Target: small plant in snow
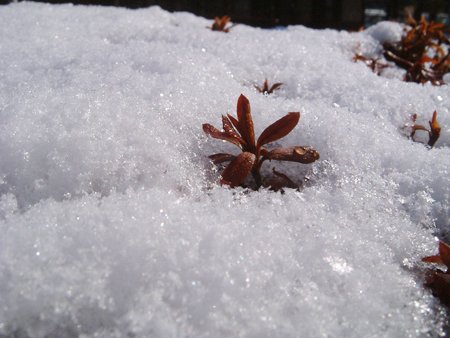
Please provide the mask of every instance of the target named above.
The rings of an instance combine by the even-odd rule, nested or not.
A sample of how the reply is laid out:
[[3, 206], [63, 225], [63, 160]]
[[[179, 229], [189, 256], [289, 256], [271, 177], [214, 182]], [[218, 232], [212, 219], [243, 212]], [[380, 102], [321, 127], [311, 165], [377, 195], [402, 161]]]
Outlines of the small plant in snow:
[[434, 295], [440, 298], [442, 302], [449, 306], [450, 306], [450, 246], [444, 242], [440, 241], [439, 246], [439, 253], [438, 255], [426, 257], [421, 260], [428, 263], [434, 263], [446, 266], [445, 271], [439, 270], [431, 270], [431, 272], [428, 276], [426, 283], [426, 286], [430, 287], [433, 291]]
[[258, 92], [262, 93], [266, 95], [272, 94], [274, 91], [279, 89], [283, 84], [284, 83], [276, 83], [269, 87], [269, 84], [267, 79], [265, 79], [265, 80], [262, 87], [255, 85], [255, 87], [258, 91]]
[[[298, 146], [286, 148], [277, 148], [269, 150], [262, 146], [280, 139], [289, 134], [296, 126], [300, 118], [300, 112], [291, 112], [266, 128], [256, 141], [254, 127], [249, 100], [245, 96], [241, 94], [237, 103], [237, 119], [230, 114], [222, 115], [223, 131], [221, 131], [209, 124], [203, 124], [203, 128], [204, 132], [214, 138], [227, 141], [235, 145], [240, 148], [241, 152], [238, 156], [226, 153], [220, 153], [209, 156], [213, 163], [217, 164], [225, 162], [230, 162], [222, 173], [221, 184], [228, 185], [234, 187], [242, 185], [246, 178], [251, 174], [255, 181], [257, 190], [263, 185], [271, 187], [276, 190], [280, 189], [283, 186], [290, 186], [294, 183], [285, 175], [274, 171], [278, 182], [269, 181], [264, 184], [260, 172], [261, 165], [267, 160], [288, 161], [303, 163], [307, 164], [316, 161], [319, 157], [319, 153], [310, 147]], [[281, 185], [280, 180], [284, 181]]]
[[226, 27], [230, 21], [231, 19], [231, 17], [227, 16], [217, 17], [217, 15], [214, 19], [213, 25], [207, 28], [209, 28], [213, 31], [219, 31], [223, 32], [228, 33], [229, 31], [234, 25], [232, 25], [228, 27]]
[[356, 53], [353, 58], [353, 61], [356, 62], [360, 61], [365, 63], [375, 74], [380, 75], [383, 69], [387, 68], [389, 65], [385, 63], [384, 63], [378, 58], [373, 58], [365, 56], [359, 53]]
[[440, 135], [441, 127], [437, 119], [437, 113], [436, 110], [433, 114], [432, 120], [430, 122], [429, 120], [430, 129], [429, 129], [422, 125], [418, 124], [416, 124], [417, 114], [412, 115], [413, 124], [412, 129], [410, 136], [413, 140], [415, 135], [416, 131], [425, 131], [428, 133], [429, 137], [428, 145], [429, 147], [433, 147]]

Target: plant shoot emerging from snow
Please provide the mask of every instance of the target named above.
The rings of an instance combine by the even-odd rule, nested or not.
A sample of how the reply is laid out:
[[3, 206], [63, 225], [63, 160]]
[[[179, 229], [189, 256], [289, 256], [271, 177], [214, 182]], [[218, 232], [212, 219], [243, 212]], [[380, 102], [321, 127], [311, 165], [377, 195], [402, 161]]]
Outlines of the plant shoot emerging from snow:
[[265, 80], [262, 87], [255, 85], [255, 87], [258, 91], [258, 92], [262, 93], [266, 95], [272, 94], [274, 91], [279, 89], [283, 84], [284, 83], [275, 83], [271, 86], [270, 87], [267, 79], [265, 79]]
[[236, 145], [243, 151], [237, 156], [226, 153], [218, 153], [208, 157], [216, 164], [231, 161], [222, 174], [221, 184], [228, 185], [234, 187], [242, 185], [246, 178], [251, 174], [255, 181], [257, 190], [263, 185], [267, 185], [277, 190], [283, 186], [291, 186], [292, 182], [286, 175], [274, 171], [274, 175], [280, 180], [284, 180], [285, 184], [274, 183], [264, 184], [260, 172], [261, 166], [265, 160], [292, 161], [306, 164], [311, 163], [319, 159], [319, 153], [310, 147], [300, 146], [285, 148], [277, 148], [269, 150], [262, 146], [280, 139], [289, 134], [296, 126], [300, 118], [300, 112], [291, 112], [266, 128], [256, 141], [254, 127], [249, 100], [245, 96], [241, 94], [237, 103], [237, 119], [230, 114], [222, 115], [223, 131], [221, 131], [209, 124], [203, 124], [203, 131], [214, 138], [224, 140]]
[[432, 120], [430, 122], [429, 120], [430, 129], [429, 129], [422, 125], [418, 124], [415, 123], [417, 118], [417, 113], [412, 116], [413, 123], [414, 122], [410, 136], [414, 141], [415, 132], [419, 130], [427, 132], [429, 136], [428, 146], [432, 148], [440, 136], [441, 128], [441, 127], [437, 119], [437, 114], [436, 110], [433, 114]]
[[446, 266], [446, 270], [442, 271], [437, 269], [431, 271], [427, 278], [426, 285], [432, 289], [434, 294], [438, 297], [448, 306], [450, 306], [450, 246], [442, 241], [439, 244], [439, 253], [440, 254], [423, 258], [422, 261], [429, 263], [433, 263]]
[[373, 58], [365, 56], [360, 53], [356, 53], [353, 58], [353, 61], [356, 62], [360, 61], [365, 63], [375, 74], [380, 75], [383, 70], [384, 69], [388, 67], [388, 64], [384, 63], [378, 58]]
[[229, 31], [234, 25], [233, 25], [226, 27], [231, 20], [231, 18], [232, 17], [224, 15], [226, 16], [218, 17], [216, 16], [212, 25], [212, 26], [208, 27], [213, 31], [219, 31], [223, 32], [228, 33]]

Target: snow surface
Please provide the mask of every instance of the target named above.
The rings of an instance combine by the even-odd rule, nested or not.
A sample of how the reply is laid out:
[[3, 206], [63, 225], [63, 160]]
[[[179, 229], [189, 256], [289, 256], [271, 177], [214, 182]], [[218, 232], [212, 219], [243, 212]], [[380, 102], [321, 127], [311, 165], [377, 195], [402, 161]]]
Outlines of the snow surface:
[[[186, 13], [171, 14], [157, 7], [139, 10], [28, 3], [0, 7], [0, 335], [27, 337], [415, 337], [440, 336], [447, 319], [437, 300], [423, 286], [420, 258], [437, 252], [437, 235], [446, 237], [450, 229], [450, 123], [448, 86], [437, 87], [401, 82], [397, 73], [390, 78], [376, 76], [364, 64], [351, 61], [356, 50], [369, 54], [380, 50], [380, 42], [400, 35], [401, 26], [384, 22], [363, 33], [312, 30], [298, 25], [282, 30], [266, 30], [238, 25], [228, 34], [207, 30], [212, 21]], [[202, 134], [202, 122], [220, 126], [220, 114], [234, 111], [241, 92], [250, 99], [257, 132], [290, 111], [300, 111], [303, 117], [295, 130], [278, 144], [314, 146], [321, 154], [321, 160], [311, 165], [264, 163], [266, 174], [274, 166], [298, 182], [306, 176], [310, 179], [302, 191], [288, 190], [283, 194], [263, 190], [256, 192], [218, 186], [220, 171], [207, 160], [207, 155], [238, 149]], [[443, 133], [433, 150], [408, 139], [404, 127], [412, 113], [419, 113], [419, 122], [426, 124], [436, 109]], [[270, 82], [284, 82], [282, 89], [272, 96], [263, 96], [253, 89], [267, 77]]]

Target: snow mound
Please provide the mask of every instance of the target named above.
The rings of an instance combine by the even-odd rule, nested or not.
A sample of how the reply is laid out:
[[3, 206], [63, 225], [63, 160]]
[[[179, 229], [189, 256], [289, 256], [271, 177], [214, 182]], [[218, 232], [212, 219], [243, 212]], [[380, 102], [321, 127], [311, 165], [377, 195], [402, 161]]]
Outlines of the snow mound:
[[392, 43], [400, 40], [404, 31], [404, 26], [400, 24], [393, 22], [386, 21], [382, 21], [370, 27], [366, 31], [366, 33], [382, 44], [386, 42]]
[[[297, 25], [283, 30], [265, 30], [238, 25], [228, 34], [209, 31], [210, 21], [187, 13], [172, 14], [155, 7], [141, 10], [21, 3], [0, 7], [0, 234], [0, 336], [43, 337], [99, 337], [150, 336], [207, 337], [248, 336], [417, 337], [440, 335], [447, 320], [442, 308], [423, 285], [419, 259], [437, 251], [437, 235], [448, 236], [450, 220], [450, 123], [448, 87], [424, 86], [376, 76], [365, 65], [351, 61], [356, 49], [375, 51], [379, 42], [399, 38], [399, 24], [382, 23], [363, 33], [312, 30]], [[217, 186], [220, 169], [211, 164], [206, 155], [237, 150], [230, 145], [206, 137], [201, 130], [202, 122], [220, 126], [220, 114], [235, 113], [237, 97], [242, 93], [250, 99], [257, 133], [289, 111], [301, 111], [300, 124], [279, 145], [311, 145], [321, 153], [321, 160], [309, 166], [296, 163], [265, 163], [263, 171], [268, 174], [274, 166], [299, 183], [308, 178], [301, 191], [288, 190], [283, 194], [263, 190], [256, 192]], [[436, 109], [443, 130], [433, 150], [408, 139], [404, 127], [417, 112], [421, 123], [426, 124]], [[273, 96], [262, 96], [252, 86], [265, 80], [285, 83]]]

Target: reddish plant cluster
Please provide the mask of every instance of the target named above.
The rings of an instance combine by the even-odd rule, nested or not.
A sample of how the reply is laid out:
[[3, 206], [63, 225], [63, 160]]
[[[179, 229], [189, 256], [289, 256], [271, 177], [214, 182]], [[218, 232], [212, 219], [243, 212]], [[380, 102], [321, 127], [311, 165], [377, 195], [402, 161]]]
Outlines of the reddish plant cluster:
[[441, 127], [437, 119], [437, 113], [435, 110], [432, 117], [432, 119], [429, 123], [430, 129], [429, 129], [422, 125], [416, 123], [417, 118], [417, 114], [412, 115], [413, 124], [410, 136], [414, 141], [414, 138], [416, 131], [425, 131], [427, 132], [429, 137], [428, 145], [431, 149], [432, 148], [438, 139], [440, 135], [441, 129]]
[[311, 163], [319, 159], [319, 153], [311, 147], [299, 146], [284, 148], [285, 147], [269, 150], [263, 146], [267, 144], [278, 140], [289, 134], [295, 127], [299, 121], [300, 117], [300, 112], [293, 112], [289, 113], [266, 128], [256, 140], [255, 136], [254, 127], [249, 100], [244, 95], [240, 95], [237, 104], [237, 119], [230, 114], [222, 115], [223, 130], [221, 131], [209, 124], [203, 124], [203, 128], [204, 132], [214, 138], [227, 141], [237, 146], [242, 151], [238, 156], [226, 153], [219, 153], [209, 156], [215, 165], [225, 162], [230, 162], [222, 174], [221, 184], [228, 185], [231, 187], [241, 186], [249, 175], [251, 174], [255, 182], [255, 188], [258, 189], [262, 186], [270, 187], [275, 190], [279, 190], [283, 187], [292, 187], [296, 186], [294, 182], [285, 175], [274, 170], [274, 177], [268, 180], [264, 181], [261, 176], [260, 171], [262, 164], [267, 160], [286, 161], [297, 162], [306, 164]]
[[[383, 53], [385, 59], [394, 63], [399, 67], [407, 70], [403, 80], [409, 82], [424, 83], [429, 82], [434, 85], [440, 85], [444, 84], [443, 76], [450, 72], [450, 39], [447, 37], [450, 32], [450, 28], [441, 23], [429, 22], [423, 17], [418, 23], [413, 18], [409, 18], [407, 22], [408, 27], [405, 34], [400, 41], [393, 43], [388, 42], [383, 45], [384, 50]], [[360, 61], [365, 63], [375, 73], [379, 75], [384, 68], [389, 67], [389, 64], [382, 62], [380, 58], [368, 57], [357, 52], [353, 58], [354, 63]]]
[[431, 288], [434, 295], [438, 297], [442, 302], [448, 306], [450, 306], [450, 246], [442, 241], [439, 244], [439, 254], [437, 255], [426, 257], [421, 260], [427, 263], [433, 263], [445, 266], [446, 268], [444, 271], [439, 269], [429, 269], [428, 274], [425, 285]]
[[440, 85], [444, 83], [443, 76], [450, 71], [450, 60], [448, 48], [450, 45], [450, 41], [447, 35], [450, 31], [450, 28], [440, 23], [428, 22], [424, 17], [418, 22], [411, 18], [409, 18], [407, 23], [409, 27], [406, 33], [398, 43], [384, 43], [384, 55], [386, 59], [393, 62], [398, 66], [406, 70], [404, 81], [422, 83], [430, 82], [435, 85]]

